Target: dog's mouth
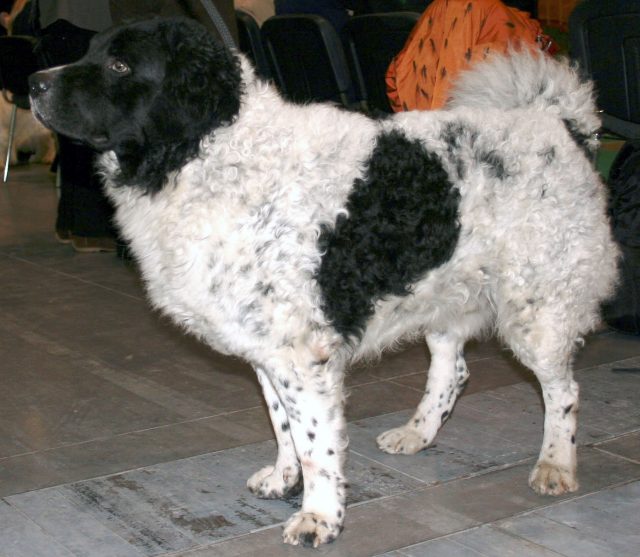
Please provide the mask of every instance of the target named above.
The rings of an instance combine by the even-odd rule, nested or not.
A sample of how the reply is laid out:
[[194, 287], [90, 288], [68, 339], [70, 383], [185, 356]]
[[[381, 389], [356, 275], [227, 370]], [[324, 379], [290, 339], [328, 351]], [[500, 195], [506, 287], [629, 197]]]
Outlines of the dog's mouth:
[[77, 134], [70, 130], [69, 127], [55, 121], [55, 119], [44, 110], [38, 99], [31, 98], [31, 111], [35, 118], [46, 127], [57, 133], [64, 135], [72, 139], [81, 141], [99, 151], [108, 149], [110, 139], [107, 134], [98, 132], [88, 135]]
[[33, 97], [30, 97], [30, 103], [31, 111], [34, 116], [41, 124], [50, 129], [52, 129], [52, 127], [49, 123], [47, 118], [42, 114], [37, 102]]

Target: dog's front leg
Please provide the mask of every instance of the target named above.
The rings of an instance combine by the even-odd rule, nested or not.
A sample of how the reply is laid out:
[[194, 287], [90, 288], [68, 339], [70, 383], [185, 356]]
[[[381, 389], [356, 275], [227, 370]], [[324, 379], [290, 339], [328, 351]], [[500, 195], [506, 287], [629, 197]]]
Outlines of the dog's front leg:
[[300, 467], [290, 429], [290, 422], [284, 405], [273, 386], [271, 380], [264, 370], [256, 367], [256, 374], [261, 385], [272, 423], [278, 447], [278, 452], [275, 465], [266, 466], [251, 476], [247, 482], [247, 486], [252, 493], [261, 498], [271, 499], [282, 498], [297, 494], [301, 488], [300, 481]]
[[348, 441], [343, 408], [342, 370], [330, 369], [330, 365], [315, 362], [303, 370], [290, 363], [283, 367], [289, 371], [277, 373], [272, 382], [286, 411], [296, 452], [301, 465], [304, 485], [303, 507], [289, 519], [285, 526], [283, 536], [285, 543], [315, 546], [333, 541], [342, 529], [345, 513], [346, 485], [343, 468]]

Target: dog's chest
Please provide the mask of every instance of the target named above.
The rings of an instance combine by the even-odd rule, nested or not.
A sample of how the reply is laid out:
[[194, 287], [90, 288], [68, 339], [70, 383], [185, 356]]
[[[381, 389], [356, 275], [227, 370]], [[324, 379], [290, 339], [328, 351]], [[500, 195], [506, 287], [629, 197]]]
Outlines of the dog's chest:
[[296, 320], [295, 309], [306, 303], [305, 294], [293, 288], [312, 272], [317, 254], [314, 234], [301, 234], [297, 226], [287, 218], [285, 213], [269, 203], [248, 203], [227, 199], [222, 203], [175, 198], [166, 203], [142, 201], [141, 205], [119, 210], [118, 217], [137, 257], [153, 304], [182, 326], [221, 352], [248, 355], [263, 345], [281, 341], [286, 334], [283, 323], [288, 327]]

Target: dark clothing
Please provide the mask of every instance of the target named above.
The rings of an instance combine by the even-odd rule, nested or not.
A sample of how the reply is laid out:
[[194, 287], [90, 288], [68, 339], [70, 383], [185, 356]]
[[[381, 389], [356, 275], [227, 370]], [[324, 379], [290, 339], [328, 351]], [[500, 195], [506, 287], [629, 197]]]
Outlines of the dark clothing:
[[[103, 192], [101, 181], [94, 170], [94, 161], [98, 154], [93, 149], [58, 134], [58, 153], [60, 169], [60, 196], [56, 226], [56, 230], [73, 234], [80, 237], [107, 237], [116, 236], [112, 222], [113, 208]], [[40, 63], [43, 67], [51, 67], [76, 61], [82, 57], [87, 50], [94, 31], [77, 27], [65, 19], [59, 19], [41, 29], [37, 50]]]
[[[219, 36], [217, 29], [200, 0], [109, 0], [113, 22], [120, 23], [128, 20], [154, 16], [168, 16], [183, 15], [197, 20]], [[233, 0], [212, 0], [215, 6], [219, 12], [236, 44], [238, 44], [238, 38]]]
[[56, 229], [62, 231], [70, 231], [74, 236], [85, 237], [115, 237], [115, 232], [112, 221], [113, 209], [110, 202], [102, 192], [102, 182], [95, 172], [94, 161], [98, 154], [87, 147], [60, 135], [59, 139], [59, 158], [61, 183], [59, 204], [56, 225]]
[[39, 7], [39, 21], [40, 25], [43, 29], [60, 20], [64, 20], [80, 28], [97, 32], [104, 30], [112, 25], [109, 7], [109, 0], [37, 0]]
[[27, 4], [23, 10], [16, 15], [12, 23], [12, 35], [25, 35], [32, 36], [36, 34], [36, 29], [33, 28], [33, 24], [30, 13], [29, 4]]
[[320, 1], [308, 0], [275, 0], [275, 5], [276, 15], [295, 14], [316, 14], [328, 20], [340, 35], [344, 26], [349, 19], [350, 15], [345, 4], [339, 0], [324, 0]]

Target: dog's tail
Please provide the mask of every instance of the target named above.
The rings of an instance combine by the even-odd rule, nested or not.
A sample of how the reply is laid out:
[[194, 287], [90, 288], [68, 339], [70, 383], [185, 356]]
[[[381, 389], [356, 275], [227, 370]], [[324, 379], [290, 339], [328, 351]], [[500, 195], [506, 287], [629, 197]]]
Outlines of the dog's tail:
[[482, 109], [496, 108], [505, 110], [519, 108], [530, 108], [555, 113], [562, 119], [575, 141], [588, 152], [594, 153], [598, 145], [596, 134], [601, 125], [595, 102], [592, 82], [581, 80], [576, 67], [570, 65], [567, 60], [558, 60], [540, 52], [524, 49], [520, 51], [511, 50], [507, 55], [492, 55], [485, 61], [474, 64], [470, 70], [461, 73], [454, 86], [448, 106], [464, 106]]

